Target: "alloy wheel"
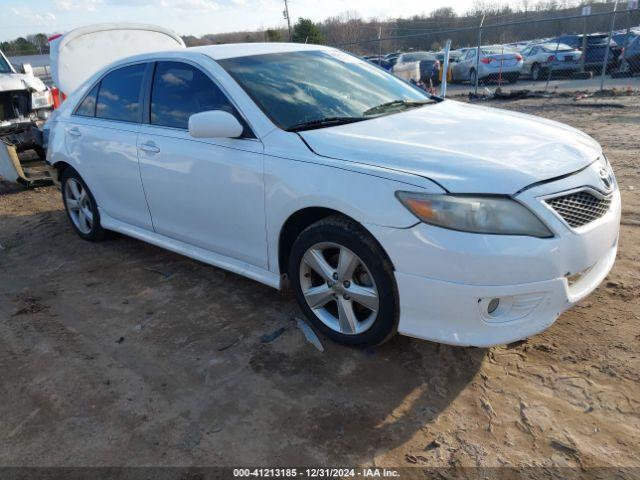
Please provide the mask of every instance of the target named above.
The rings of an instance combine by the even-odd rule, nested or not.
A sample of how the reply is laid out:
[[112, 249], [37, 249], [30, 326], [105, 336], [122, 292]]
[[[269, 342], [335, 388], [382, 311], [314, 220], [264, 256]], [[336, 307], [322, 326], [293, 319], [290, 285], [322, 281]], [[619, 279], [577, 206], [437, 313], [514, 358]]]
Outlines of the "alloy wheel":
[[93, 213], [91, 201], [87, 191], [77, 179], [73, 178], [69, 178], [65, 183], [64, 192], [65, 202], [69, 216], [76, 227], [82, 234], [89, 234], [93, 227]]
[[540, 77], [540, 67], [538, 64], [534, 64], [532, 68], [531, 73], [532, 80], [537, 81]]
[[300, 263], [299, 279], [303, 295], [308, 306], [319, 319], [328, 327], [341, 334], [356, 335], [368, 330], [374, 324], [379, 308], [379, 294], [371, 273], [360, 257], [347, 248], [332, 242], [322, 242], [311, 246], [304, 254]]

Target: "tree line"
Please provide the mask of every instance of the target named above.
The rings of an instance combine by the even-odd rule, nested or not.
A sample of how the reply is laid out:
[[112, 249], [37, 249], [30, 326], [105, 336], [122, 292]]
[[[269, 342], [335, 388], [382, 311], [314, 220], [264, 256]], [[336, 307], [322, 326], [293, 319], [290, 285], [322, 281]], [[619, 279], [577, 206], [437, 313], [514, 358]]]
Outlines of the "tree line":
[[[458, 48], [477, 45], [478, 27], [483, 17], [485, 27], [482, 34], [482, 44], [498, 44], [553, 37], [563, 33], [608, 32], [611, 20], [610, 15], [597, 15], [613, 10], [614, 0], [589, 0], [585, 1], [569, 0], [522, 0], [516, 4], [476, 0], [471, 9], [463, 14], [459, 14], [451, 7], [438, 8], [427, 15], [415, 15], [411, 17], [383, 20], [362, 18], [357, 12], [349, 11], [317, 23], [302, 17], [294, 24], [290, 41], [296, 42], [335, 45], [359, 54], [374, 54], [381, 52], [416, 50], [436, 50], [442, 48], [446, 39], [451, 39], [453, 48]], [[200, 45], [242, 42], [266, 42], [289, 41], [287, 28], [270, 28], [264, 30], [205, 35], [199, 38], [192, 36], [183, 37], [187, 45]], [[627, 14], [625, 1], [619, 1], [614, 28], [625, 29], [629, 21], [632, 26], [640, 24], [640, 16], [637, 11]], [[556, 18], [580, 16], [584, 5], [591, 5], [591, 17], [564, 20]], [[507, 25], [517, 21], [518, 25]]]
[[34, 55], [41, 54], [49, 54], [48, 34], [38, 33], [24, 37], [20, 37], [14, 40], [0, 42], [0, 49], [8, 56]]
[[[182, 37], [187, 46], [245, 42], [271, 42], [290, 41], [304, 43], [336, 45], [359, 54], [374, 54], [379, 52], [440, 49], [447, 39], [451, 39], [453, 48], [476, 45], [477, 39], [477, 27], [484, 16], [483, 44], [496, 44], [551, 37], [564, 33], [572, 33], [608, 31], [611, 19], [609, 15], [596, 16], [566, 20], [553, 20], [558, 17], [578, 16], [585, 4], [591, 5], [591, 13], [595, 14], [612, 11], [614, 0], [587, 0], [587, 2], [575, 0], [520, 0], [520, 3], [511, 5], [489, 0], [476, 0], [471, 9], [460, 15], [451, 7], [438, 8], [426, 15], [415, 15], [411, 17], [383, 20], [362, 18], [357, 12], [349, 11], [318, 23], [306, 18], [299, 18], [293, 26], [290, 39], [287, 28], [277, 27], [256, 31], [247, 31], [204, 35], [199, 37], [188, 35]], [[0, 47], [8, 56], [38, 54], [48, 54], [47, 34], [39, 33], [0, 43]], [[616, 18], [615, 29], [626, 28], [627, 24], [637, 25], [640, 21], [637, 10], [629, 14], [624, 10], [627, 3], [621, 0]], [[518, 25], [507, 25], [517, 21]]]

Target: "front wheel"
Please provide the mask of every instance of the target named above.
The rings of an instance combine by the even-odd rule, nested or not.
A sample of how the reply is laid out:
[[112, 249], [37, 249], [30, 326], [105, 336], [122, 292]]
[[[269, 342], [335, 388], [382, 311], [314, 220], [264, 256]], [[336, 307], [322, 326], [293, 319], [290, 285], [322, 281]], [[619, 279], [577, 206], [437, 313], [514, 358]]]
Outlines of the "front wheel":
[[289, 261], [289, 276], [299, 305], [312, 324], [326, 336], [339, 343], [351, 345], [368, 346], [382, 343], [394, 334], [397, 326], [399, 309], [397, 289], [392, 266], [385, 253], [372, 236], [360, 225], [341, 216], [334, 216], [322, 220], [305, 229], [294, 242]]

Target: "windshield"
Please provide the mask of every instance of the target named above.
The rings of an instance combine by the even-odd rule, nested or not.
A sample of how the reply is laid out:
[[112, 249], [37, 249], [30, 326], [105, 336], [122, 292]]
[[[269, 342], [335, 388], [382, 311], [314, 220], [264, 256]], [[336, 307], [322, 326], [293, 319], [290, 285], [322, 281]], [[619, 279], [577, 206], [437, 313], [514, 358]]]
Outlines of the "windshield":
[[13, 73], [11, 68], [7, 60], [0, 54], [0, 73]]
[[[376, 66], [338, 50], [302, 51], [267, 54], [225, 59], [217, 61], [240, 85], [272, 121], [285, 130], [304, 123], [319, 121], [329, 118], [361, 118], [378, 106], [399, 100], [407, 102], [428, 102], [431, 97], [426, 93], [400, 80]], [[414, 106], [407, 103], [407, 108]]]

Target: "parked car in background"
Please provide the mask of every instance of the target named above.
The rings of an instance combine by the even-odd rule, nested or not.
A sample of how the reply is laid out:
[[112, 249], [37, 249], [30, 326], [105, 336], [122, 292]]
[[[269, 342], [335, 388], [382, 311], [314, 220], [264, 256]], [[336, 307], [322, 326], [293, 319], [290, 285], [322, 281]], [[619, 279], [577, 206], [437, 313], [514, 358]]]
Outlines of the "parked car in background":
[[529, 74], [534, 81], [540, 80], [546, 78], [549, 73], [569, 75], [580, 71], [581, 65], [580, 59], [582, 52], [567, 45], [555, 43], [543, 43], [545, 44], [532, 45], [527, 47], [520, 51], [523, 58], [522, 74]]
[[362, 57], [388, 71], [392, 70], [392, 64], [383, 57], [377, 56], [371, 56], [367, 57]]
[[480, 81], [493, 80], [500, 80], [515, 83], [518, 79], [520, 75], [523, 63], [522, 55], [514, 50], [503, 46], [486, 46], [481, 48], [479, 63], [476, 57], [477, 47], [467, 49], [463, 57], [459, 58], [453, 65], [452, 74], [452, 81], [457, 82], [461, 82], [468, 81], [473, 84], [476, 82], [476, 75]]
[[640, 72], [640, 35], [634, 34], [627, 37], [626, 46], [621, 51], [619, 59], [620, 65], [620, 71], [625, 73], [632, 74]]
[[409, 52], [400, 55], [392, 69], [392, 73], [401, 78], [407, 81], [412, 81], [417, 83], [421, 82], [428, 86], [430, 84], [435, 85], [439, 83], [440, 63], [435, 54], [430, 52]]
[[393, 52], [385, 55], [384, 58], [393, 67], [397, 61], [398, 58], [401, 54], [401, 52]]
[[[608, 34], [587, 34], [586, 39], [586, 51], [583, 52], [585, 69], [592, 71], [601, 71], [607, 49], [607, 43], [609, 46], [609, 52], [607, 60], [607, 71], [617, 68], [618, 62], [618, 58], [622, 50], [613, 39], [610, 39]], [[558, 43], [565, 44], [575, 49], [582, 51], [584, 35], [580, 34], [564, 34], [549, 40], [547, 43], [555, 44]]]

